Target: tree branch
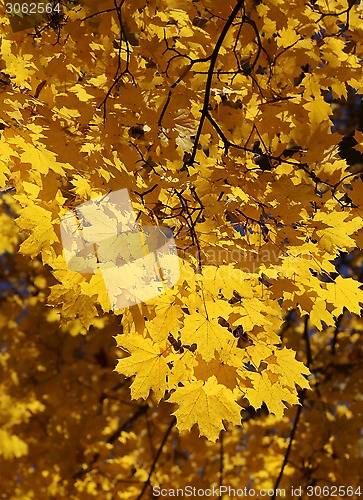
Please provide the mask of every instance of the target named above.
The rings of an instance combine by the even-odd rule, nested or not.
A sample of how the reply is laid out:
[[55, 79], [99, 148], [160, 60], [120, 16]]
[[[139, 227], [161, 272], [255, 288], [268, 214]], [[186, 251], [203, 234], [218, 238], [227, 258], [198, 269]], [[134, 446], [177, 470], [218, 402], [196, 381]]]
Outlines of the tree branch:
[[227, 34], [240, 9], [244, 6], [244, 0], [238, 0], [232, 12], [222, 30], [211, 56], [211, 60], [208, 72], [205, 88], [205, 93], [203, 105], [201, 112], [201, 116], [196, 134], [194, 143], [191, 155], [185, 163], [184, 167], [192, 166], [195, 160], [196, 154], [200, 139], [205, 119], [207, 117], [211, 90], [215, 66], [217, 61], [220, 49]]
[[220, 497], [219, 495], [220, 500], [221, 500], [223, 495], [221, 491], [221, 487], [223, 484], [224, 461], [224, 444], [223, 439], [224, 433], [223, 430], [220, 434], [220, 452], [219, 471], [219, 481]]
[[[289, 458], [296, 432], [300, 417], [302, 412], [304, 401], [306, 394], [306, 389], [304, 389], [301, 394], [300, 400], [301, 404], [298, 408], [295, 417], [292, 429], [290, 435], [289, 443], [285, 453], [284, 459], [278, 476], [275, 483], [273, 496], [271, 498], [274, 500], [276, 499], [276, 492], [283, 476], [284, 470], [288, 462]], [[306, 315], [305, 319], [303, 335], [306, 343], [306, 348], [307, 366], [310, 367], [312, 360], [310, 341], [308, 335], [308, 322], [310, 316]]]
[[[112, 444], [115, 440], [116, 441], [123, 431], [131, 424], [138, 419], [141, 415], [145, 414], [149, 407], [147, 404], [140, 407], [129, 419], [122, 423], [106, 441], [106, 443]], [[100, 454], [96, 452], [86, 468], [82, 468], [77, 471], [73, 476], [74, 479], [78, 479], [82, 477], [88, 473], [92, 470], [94, 465], [98, 461]]]
[[165, 434], [157, 452], [154, 459], [147, 479], [144, 484], [143, 488], [140, 494], [137, 498], [137, 500], [140, 500], [145, 492], [147, 488], [150, 484], [151, 477], [154, 471], [159, 458], [165, 445], [169, 435], [176, 422], [176, 420], [174, 416]]

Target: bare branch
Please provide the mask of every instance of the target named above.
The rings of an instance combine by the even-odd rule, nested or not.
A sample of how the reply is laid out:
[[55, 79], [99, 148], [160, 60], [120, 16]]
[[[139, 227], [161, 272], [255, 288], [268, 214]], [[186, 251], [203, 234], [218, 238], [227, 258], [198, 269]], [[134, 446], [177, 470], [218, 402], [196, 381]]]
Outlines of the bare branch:
[[173, 417], [171, 422], [165, 433], [162, 441], [156, 454], [152, 464], [150, 470], [148, 477], [144, 484], [143, 488], [141, 492], [137, 498], [137, 500], [140, 500], [143, 496], [147, 488], [150, 484], [151, 477], [154, 471], [161, 454], [165, 445], [169, 435], [176, 422], [176, 421], [175, 417]]

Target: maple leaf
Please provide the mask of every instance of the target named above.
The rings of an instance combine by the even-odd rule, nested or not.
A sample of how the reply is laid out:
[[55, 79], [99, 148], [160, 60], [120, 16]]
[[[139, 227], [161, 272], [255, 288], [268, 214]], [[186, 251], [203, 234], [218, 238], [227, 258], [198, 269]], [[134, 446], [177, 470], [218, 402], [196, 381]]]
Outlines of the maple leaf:
[[206, 361], [210, 361], [214, 356], [216, 350], [223, 350], [223, 349], [231, 338], [227, 330], [221, 326], [216, 320], [210, 320], [198, 312], [185, 316], [183, 328], [181, 330], [181, 339], [184, 344], [191, 345], [196, 343], [198, 347], [198, 352]]
[[286, 406], [283, 402], [290, 400], [293, 404], [297, 404], [298, 400], [296, 396], [291, 399], [291, 394], [288, 390], [284, 390], [278, 380], [277, 376], [267, 370], [260, 372], [252, 372], [248, 374], [248, 378], [252, 381], [252, 388], [245, 388], [243, 392], [250, 403], [255, 409], [260, 408], [264, 402], [265, 403], [269, 411], [274, 414], [280, 419], [282, 418]]
[[155, 309], [154, 308], [155, 317], [146, 322], [146, 327], [151, 337], [155, 341], [159, 341], [166, 340], [170, 332], [175, 332], [179, 330], [181, 323], [180, 321], [184, 314], [181, 308], [183, 303], [179, 298], [174, 296], [172, 292], [168, 290], [166, 293], [150, 302], [150, 306], [153, 305]]
[[133, 399], [147, 398], [151, 389], [158, 401], [163, 398], [167, 387], [167, 376], [170, 372], [168, 365], [168, 361], [161, 350], [159, 345], [151, 340], [136, 334], [129, 334], [127, 335], [118, 335], [116, 339], [120, 346], [125, 350], [130, 353], [130, 356], [118, 360], [115, 370], [127, 376], [136, 376], [131, 386], [131, 394]]
[[335, 247], [346, 250], [354, 247], [355, 245], [354, 239], [349, 236], [362, 227], [362, 220], [358, 216], [351, 220], [347, 221], [346, 220], [350, 215], [344, 212], [334, 212], [329, 214], [318, 212], [314, 218], [314, 220], [323, 222], [327, 227], [324, 229], [315, 230], [319, 238], [319, 244], [326, 250], [330, 251]]
[[325, 300], [321, 298], [317, 298], [310, 313], [309, 317], [310, 321], [316, 328], [321, 329], [323, 320], [326, 325], [334, 325], [334, 320], [333, 315], [326, 308], [327, 304]]
[[43, 249], [49, 247], [51, 244], [60, 241], [54, 230], [51, 211], [48, 210], [40, 206], [27, 202], [28, 206], [22, 210], [21, 215], [16, 221], [17, 225], [22, 229], [30, 232], [30, 234], [26, 240], [21, 244], [20, 249], [21, 252], [34, 256], [38, 255]]
[[345, 307], [350, 311], [360, 315], [361, 308], [361, 304], [363, 304], [363, 292], [360, 287], [362, 285], [357, 281], [351, 278], [343, 278], [342, 276], [338, 276], [333, 283], [326, 283], [326, 290], [322, 290], [321, 297], [328, 302], [334, 305], [335, 308], [332, 313], [337, 316], [343, 312], [343, 308]]
[[259, 372], [250, 372], [243, 374], [251, 380], [253, 388], [242, 389], [250, 403], [256, 409], [261, 407], [262, 403], [265, 403], [269, 410], [281, 419], [286, 406], [284, 402], [291, 404], [300, 404], [297, 395], [295, 384], [299, 385], [302, 389], [309, 389], [310, 385], [304, 375], [309, 376], [310, 372], [304, 364], [295, 359], [295, 353], [292, 349], [283, 348], [275, 353], [261, 359], [267, 363], [267, 368]]
[[167, 402], [179, 404], [179, 408], [173, 413], [177, 419], [177, 428], [181, 431], [190, 430], [194, 424], [198, 424], [200, 435], [206, 436], [209, 440], [214, 441], [218, 438], [220, 431], [224, 429], [223, 420], [234, 425], [239, 425], [241, 421], [240, 413], [241, 408], [235, 401], [232, 391], [217, 382], [216, 376], [211, 376], [206, 382], [196, 381], [186, 383], [184, 387], [177, 388]]
[[20, 158], [23, 163], [30, 163], [32, 167], [43, 174], [47, 174], [50, 169], [57, 173], [61, 175], [65, 175], [65, 171], [60, 163], [56, 161], [56, 155], [44, 147], [34, 145], [30, 144], [26, 144], [24, 153], [21, 154]]
[[236, 326], [242, 324], [245, 332], [252, 331], [255, 326], [268, 325], [271, 321], [268, 315], [272, 313], [275, 317], [277, 313], [270, 307], [265, 305], [255, 298], [251, 299], [244, 299], [241, 306], [234, 307], [234, 314], [238, 317], [232, 324]]
[[92, 197], [92, 188], [88, 180], [83, 177], [79, 175], [75, 175], [72, 180], [71, 183], [75, 186], [73, 190], [80, 198], [85, 198], [86, 196], [91, 197]]
[[279, 383], [283, 386], [285, 386], [295, 390], [295, 384], [299, 385], [303, 389], [309, 389], [309, 384], [304, 375], [308, 376], [310, 373], [309, 369], [301, 362], [295, 359], [296, 353], [291, 349], [284, 348], [279, 350], [264, 360], [268, 363], [268, 370], [279, 375]]

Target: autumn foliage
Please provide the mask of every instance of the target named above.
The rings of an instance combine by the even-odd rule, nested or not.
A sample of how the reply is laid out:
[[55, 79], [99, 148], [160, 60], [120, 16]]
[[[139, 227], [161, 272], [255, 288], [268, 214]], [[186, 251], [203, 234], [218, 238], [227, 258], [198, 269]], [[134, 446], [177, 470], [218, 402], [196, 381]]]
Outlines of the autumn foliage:
[[[334, 116], [350, 99], [363, 94], [363, 3], [343, 0], [131, 0], [62, 1], [60, 12], [10, 20], [5, 3], [1, 5], [0, 30], [0, 285], [0, 470], [2, 499], [125, 499], [152, 498], [152, 488], [219, 487], [286, 488], [287, 499], [293, 486], [312, 486], [352, 486], [352, 498], [359, 498], [363, 452], [362, 416], [363, 406], [362, 280], [363, 214], [362, 162], [352, 164], [340, 153], [341, 132], [354, 134], [355, 154], [363, 153], [363, 132], [352, 122], [339, 132]], [[172, 229], [179, 255], [180, 281], [154, 299], [115, 311], [111, 309], [102, 273], [79, 273], [69, 268], [62, 252], [60, 222], [65, 214], [86, 201], [124, 188], [128, 189], [139, 226], [165, 226]]]

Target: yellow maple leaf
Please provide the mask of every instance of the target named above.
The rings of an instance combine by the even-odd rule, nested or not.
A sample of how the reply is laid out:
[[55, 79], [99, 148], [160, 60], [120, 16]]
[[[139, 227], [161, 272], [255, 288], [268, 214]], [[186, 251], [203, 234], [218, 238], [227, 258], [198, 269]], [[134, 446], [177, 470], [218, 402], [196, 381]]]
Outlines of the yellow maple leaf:
[[150, 390], [153, 390], [154, 394], [158, 401], [162, 399], [167, 389], [167, 376], [170, 372], [167, 362], [167, 358], [163, 355], [160, 345], [154, 342], [150, 339], [145, 338], [138, 334], [130, 334], [126, 335], [120, 335], [116, 336], [116, 341], [120, 347], [130, 353], [129, 357], [119, 359], [115, 369], [118, 372], [128, 376], [136, 376], [131, 386], [131, 395], [133, 399], [137, 399], [141, 398], [145, 399], [149, 396]]
[[[80, 294], [76, 294], [72, 290], [64, 295], [64, 302], [62, 306], [62, 311], [67, 318], [74, 319], [78, 317], [83, 325], [88, 329], [93, 323], [95, 319], [98, 314], [97, 310], [95, 306], [95, 300], [85, 295]], [[77, 298], [75, 301], [75, 294]]]
[[314, 220], [321, 222], [327, 226], [323, 229], [317, 229], [316, 232], [319, 238], [319, 244], [328, 251], [331, 251], [335, 246], [342, 250], [346, 250], [350, 248], [354, 248], [356, 245], [354, 239], [349, 236], [362, 227], [362, 218], [357, 217], [349, 221], [346, 221], [350, 214], [343, 212], [333, 212], [328, 214], [320, 211], [315, 215]]
[[199, 313], [193, 313], [193, 314], [185, 316], [184, 325], [181, 331], [181, 337], [183, 344], [191, 345], [196, 343], [198, 347], [198, 353], [202, 356], [205, 361], [209, 361], [215, 356], [215, 350], [219, 351], [223, 349], [231, 338], [233, 338], [226, 328], [221, 327], [216, 320], [209, 320], [203, 315]]
[[322, 290], [320, 295], [325, 300], [335, 306], [333, 313], [336, 316], [341, 315], [345, 306], [349, 311], [359, 315], [361, 310], [360, 302], [363, 304], [363, 291], [360, 289], [361, 283], [351, 278], [343, 278], [342, 276], [338, 276], [334, 283], [326, 283], [327, 290]]
[[[235, 367], [231, 365], [232, 361], [226, 356], [225, 357], [229, 363], [225, 362], [218, 356], [207, 363], [199, 356], [197, 356], [197, 365], [194, 369], [194, 374], [197, 379], [205, 381], [213, 375], [215, 375], [219, 383], [232, 390], [233, 391], [238, 384], [239, 380], [239, 376]], [[240, 352], [239, 355], [239, 366], [242, 362]]]
[[253, 386], [252, 388], [245, 388], [243, 392], [250, 403], [255, 409], [260, 408], [264, 402], [265, 403], [269, 411], [274, 414], [279, 418], [282, 418], [284, 412], [285, 406], [283, 401], [289, 399], [289, 391], [284, 391], [276, 376], [272, 383], [267, 369], [261, 372], [252, 372], [248, 373], [248, 377], [251, 381]]
[[302, 389], [310, 387], [308, 381], [303, 375], [309, 375], [310, 373], [309, 369], [301, 362], [295, 359], [296, 353], [291, 349], [284, 347], [283, 349], [277, 351], [265, 360], [268, 364], [268, 370], [279, 375], [279, 381], [282, 386], [286, 386], [295, 390], [295, 384], [299, 385]]
[[25, 147], [25, 151], [20, 156], [22, 163], [30, 163], [33, 169], [45, 175], [47, 174], [50, 169], [57, 173], [64, 176], [66, 174], [60, 163], [56, 162], [56, 154], [50, 151], [39, 145], [37, 146], [27, 143]]
[[15, 221], [20, 228], [31, 232], [30, 236], [20, 245], [20, 252], [33, 256], [36, 256], [44, 248], [48, 248], [52, 243], [60, 241], [59, 240], [54, 230], [52, 220], [52, 213], [44, 208], [36, 205], [30, 205], [22, 210], [20, 217]]
[[216, 441], [221, 430], [224, 429], [223, 420], [234, 425], [238, 425], [242, 422], [240, 414], [241, 408], [236, 402], [231, 390], [218, 383], [216, 377], [212, 376], [204, 383], [201, 381], [194, 381], [186, 383], [184, 387], [178, 387], [167, 402], [179, 404], [179, 408], [173, 413], [177, 419], [177, 428], [181, 431], [187, 431], [191, 429], [194, 424], [198, 424], [200, 435], [206, 436], [210, 440], [214, 442]]
[[160, 296], [153, 299], [152, 304], [155, 304], [155, 317], [152, 319], [146, 322], [146, 327], [151, 337], [155, 341], [167, 340], [169, 332], [177, 332], [181, 326], [180, 319], [183, 315], [183, 311], [181, 310], [182, 303], [169, 288], [161, 297]]
[[83, 198], [87, 198], [85, 197], [91, 198], [94, 194], [90, 183], [88, 179], [79, 175], [74, 175], [72, 181], [71, 179], [71, 183], [75, 186], [72, 190], [73, 191], [80, 197]]
[[98, 301], [105, 312], [111, 311], [111, 303], [108, 295], [103, 276], [99, 269], [97, 269], [97, 273], [92, 276], [89, 282], [85, 281], [80, 284], [82, 292], [90, 297], [96, 296]]
[[78, 99], [82, 102], [86, 102], [94, 98], [94, 96], [90, 94], [88, 94], [84, 87], [82, 85], [78, 84], [76, 84], [69, 89], [69, 91], [74, 92]]
[[284, 409], [287, 406], [283, 403], [296, 404], [300, 404], [297, 395], [295, 384], [299, 385], [302, 389], [309, 389], [310, 387], [308, 382], [304, 375], [309, 375], [310, 371], [303, 363], [295, 359], [295, 353], [292, 349], [282, 348], [264, 359], [269, 367], [260, 372], [248, 372], [247, 376], [251, 381], [253, 387], [242, 389], [250, 403], [256, 409], [261, 407], [262, 403], [265, 403], [271, 413], [275, 414], [277, 417], [282, 418]]
[[285, 48], [290, 46], [294, 44], [299, 40], [301, 36], [296, 32], [290, 21], [289, 24], [287, 28], [285, 28], [281, 29], [279, 33], [281, 37], [277, 38], [277, 43], [279, 47], [283, 47]]
[[320, 330], [322, 327], [322, 321], [324, 321], [326, 325], [330, 326], [334, 324], [334, 319], [332, 315], [326, 308], [327, 305], [325, 300], [321, 298], [317, 298], [310, 313], [309, 318], [311, 324]]
[[270, 324], [271, 322], [269, 315], [276, 316], [277, 312], [270, 307], [262, 303], [260, 299], [254, 298], [249, 299], [242, 299], [242, 306], [235, 306], [233, 310], [234, 314], [237, 314], [237, 319], [233, 321], [233, 325], [237, 326], [242, 325], [245, 332], [252, 331], [255, 326], [261, 326]]
[[178, 352], [172, 352], [168, 357], [168, 361], [172, 366], [170, 374], [168, 376], [168, 382], [169, 390], [173, 388], [176, 389], [179, 383], [185, 383], [186, 381], [190, 381], [195, 378], [194, 369], [198, 364], [196, 357], [194, 353], [188, 350], [183, 350], [185, 351], [181, 354]]

